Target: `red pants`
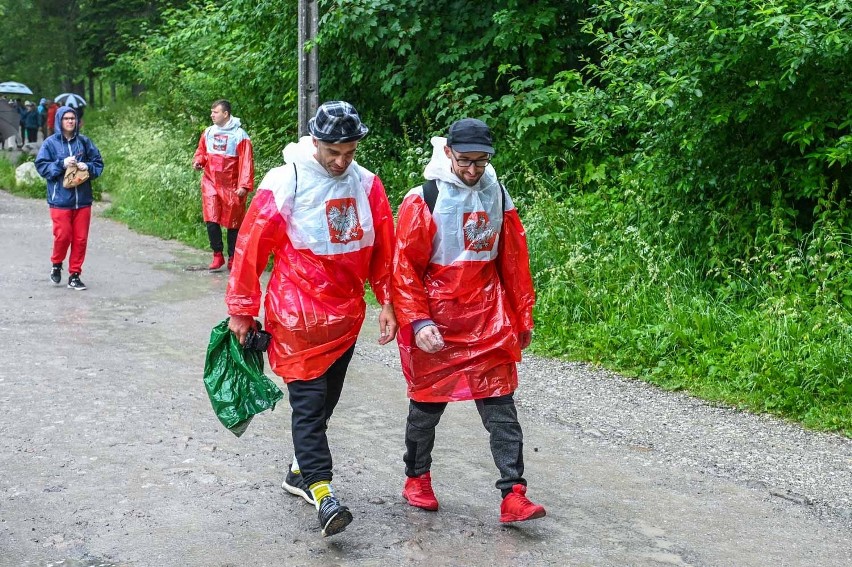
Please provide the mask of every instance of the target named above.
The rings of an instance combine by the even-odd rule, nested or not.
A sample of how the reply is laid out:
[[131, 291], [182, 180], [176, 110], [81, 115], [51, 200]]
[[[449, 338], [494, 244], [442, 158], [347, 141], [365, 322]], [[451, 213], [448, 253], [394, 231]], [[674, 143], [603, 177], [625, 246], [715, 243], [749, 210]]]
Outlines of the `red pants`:
[[69, 261], [69, 273], [82, 273], [82, 265], [85, 259], [91, 215], [91, 206], [79, 209], [66, 209], [50, 208], [50, 213], [53, 224], [54, 245], [51, 260], [53, 264], [63, 263], [70, 245], [71, 251]]

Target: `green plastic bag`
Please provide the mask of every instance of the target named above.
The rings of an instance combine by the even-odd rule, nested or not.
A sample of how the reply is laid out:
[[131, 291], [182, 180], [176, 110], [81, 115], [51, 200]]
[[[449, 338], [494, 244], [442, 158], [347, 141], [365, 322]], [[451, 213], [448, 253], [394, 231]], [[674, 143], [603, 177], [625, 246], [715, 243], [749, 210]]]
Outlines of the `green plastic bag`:
[[238, 437], [242, 435], [255, 415], [268, 409], [274, 409], [276, 403], [283, 398], [283, 393], [263, 372], [263, 352], [243, 349], [237, 338], [228, 328], [229, 319], [225, 319], [212, 329], [206, 357], [204, 373], [204, 383], [213, 408], [220, 422]]

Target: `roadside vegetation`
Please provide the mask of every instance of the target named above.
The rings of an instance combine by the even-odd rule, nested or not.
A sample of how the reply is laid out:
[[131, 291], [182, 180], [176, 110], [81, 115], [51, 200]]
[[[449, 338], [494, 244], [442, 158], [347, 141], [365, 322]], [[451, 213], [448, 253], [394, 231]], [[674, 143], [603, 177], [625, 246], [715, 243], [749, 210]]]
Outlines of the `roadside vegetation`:
[[19, 154], [17, 160], [13, 162], [6, 156], [0, 156], [0, 187], [14, 194], [27, 197], [40, 198], [44, 198], [46, 189], [44, 182], [40, 179], [32, 183], [18, 183], [16, 177], [16, 167], [28, 161], [34, 161], [33, 157]]
[[[597, 363], [656, 384], [753, 411], [773, 413], [815, 428], [852, 435], [852, 164], [852, 66], [852, 3], [830, 0], [817, 4], [785, 1], [676, 0], [493, 2], [453, 11], [454, 2], [320, 1], [321, 98], [353, 101], [372, 131], [359, 148], [358, 160], [381, 175], [394, 207], [420, 179], [431, 137], [461, 116], [483, 117], [493, 127], [498, 144], [495, 166], [515, 199], [527, 228], [537, 292], [535, 353]], [[189, 164], [212, 99], [229, 97], [256, 145], [257, 179], [279, 162], [282, 146], [296, 138], [296, 17], [294, 4], [271, 0], [233, 0], [165, 9], [142, 43], [131, 38], [98, 73], [103, 80], [146, 85], [143, 96], [87, 115], [87, 130], [104, 153], [107, 166], [101, 187], [114, 201], [110, 214], [134, 228], [204, 247], [197, 176]]]

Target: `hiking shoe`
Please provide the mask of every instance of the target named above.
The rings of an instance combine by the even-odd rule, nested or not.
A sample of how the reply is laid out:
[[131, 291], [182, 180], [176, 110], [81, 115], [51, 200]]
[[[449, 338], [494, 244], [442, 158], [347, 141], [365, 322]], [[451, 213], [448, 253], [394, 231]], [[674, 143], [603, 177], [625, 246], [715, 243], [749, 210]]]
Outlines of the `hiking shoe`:
[[402, 495], [408, 502], [412, 506], [432, 511], [438, 510], [439, 504], [433, 491], [431, 480], [430, 472], [427, 472], [417, 477], [407, 477], [405, 483]]
[[515, 484], [511, 492], [502, 500], [501, 509], [500, 522], [505, 523], [524, 521], [544, 517], [546, 514], [545, 508], [530, 501], [525, 495], [527, 487], [521, 484]]
[[347, 507], [340, 504], [335, 495], [328, 495], [321, 500], [318, 507], [318, 517], [323, 537], [327, 537], [342, 532], [351, 523], [353, 518], [351, 513]]
[[51, 281], [56, 285], [60, 285], [62, 277], [62, 263], [58, 264], [53, 264], [50, 276]]
[[86, 290], [87, 288], [80, 278], [78, 273], [72, 273], [69, 277], [67, 288], [79, 291]]
[[316, 505], [312, 494], [301, 473], [295, 473], [291, 470], [289, 470], [282, 484], [282, 488], [291, 494], [302, 497], [307, 502], [312, 505]]
[[225, 260], [222, 252], [214, 252], [212, 261], [208, 268], [210, 271], [217, 270], [221, 268], [225, 265]]

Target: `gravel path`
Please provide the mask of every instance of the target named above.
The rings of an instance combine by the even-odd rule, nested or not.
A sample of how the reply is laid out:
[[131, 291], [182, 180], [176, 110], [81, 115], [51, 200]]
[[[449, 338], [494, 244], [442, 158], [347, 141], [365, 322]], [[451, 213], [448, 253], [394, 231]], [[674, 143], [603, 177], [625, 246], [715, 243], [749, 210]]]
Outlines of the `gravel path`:
[[529, 356], [519, 369], [523, 386], [519, 402], [535, 419], [559, 422], [590, 445], [605, 445], [630, 450], [640, 466], [647, 467], [665, 463], [734, 481], [764, 494], [768, 498], [780, 498], [802, 505], [827, 522], [838, 522], [852, 529], [852, 439], [837, 435], [810, 431], [771, 416], [753, 414], [712, 404], [679, 392], [668, 392], [638, 380], [631, 380], [590, 365]]
[[[763, 494], [766, 499], [779, 499], [799, 505], [825, 522], [852, 529], [852, 439], [836, 434], [811, 431], [769, 415], [757, 415], [705, 401], [681, 392], [669, 392], [639, 380], [630, 379], [589, 364], [526, 355], [519, 366], [520, 386], [516, 395], [518, 407], [524, 409], [524, 419], [550, 425], [558, 424], [587, 447], [609, 447], [634, 461], [639, 468], [669, 465], [700, 474], [726, 479]], [[378, 351], [386, 365], [398, 368], [399, 364], [391, 351]]]

